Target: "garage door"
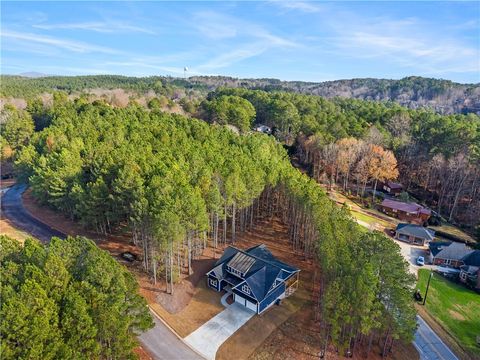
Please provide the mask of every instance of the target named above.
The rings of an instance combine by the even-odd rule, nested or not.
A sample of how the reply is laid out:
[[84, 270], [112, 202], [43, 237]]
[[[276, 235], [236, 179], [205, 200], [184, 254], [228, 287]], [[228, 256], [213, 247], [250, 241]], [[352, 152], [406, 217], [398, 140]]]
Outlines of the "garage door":
[[246, 299], [235, 294], [234, 293], [235, 298], [235, 302], [236, 302], [244, 306], [246, 306]]
[[249, 301], [248, 300], [244, 300], [246, 301], [246, 306], [247, 308], [256, 312], [257, 312], [257, 304]]

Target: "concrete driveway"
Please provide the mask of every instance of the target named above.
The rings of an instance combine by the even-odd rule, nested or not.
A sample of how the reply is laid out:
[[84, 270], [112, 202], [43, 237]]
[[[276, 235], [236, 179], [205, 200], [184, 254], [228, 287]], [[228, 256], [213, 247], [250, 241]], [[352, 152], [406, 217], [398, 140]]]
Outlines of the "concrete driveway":
[[210, 360], [214, 360], [217, 350], [224, 342], [247, 322], [251, 318], [256, 314], [252, 311], [236, 303], [233, 303], [220, 313], [218, 314], [188, 336], [184, 338], [184, 341], [207, 359]]
[[419, 268], [430, 268], [430, 266], [426, 265], [422, 267], [416, 266], [416, 261], [419, 256], [424, 256], [426, 261], [428, 261], [426, 254], [427, 254], [426, 247], [422, 247], [413, 245], [395, 239], [391, 239], [394, 241], [400, 246], [402, 255], [409, 264], [409, 269], [411, 273], [416, 275]]

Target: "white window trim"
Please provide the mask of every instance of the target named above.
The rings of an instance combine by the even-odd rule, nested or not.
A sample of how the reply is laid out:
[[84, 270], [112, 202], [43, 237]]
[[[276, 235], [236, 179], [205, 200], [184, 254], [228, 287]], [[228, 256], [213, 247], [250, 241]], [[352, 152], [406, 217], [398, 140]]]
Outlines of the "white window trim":
[[247, 293], [245, 294], [251, 295], [251, 291], [248, 285], [247, 284], [243, 284], [242, 287], [242, 292]]
[[216, 287], [217, 287], [218, 283], [218, 280], [214, 279], [210, 279], [210, 285]]

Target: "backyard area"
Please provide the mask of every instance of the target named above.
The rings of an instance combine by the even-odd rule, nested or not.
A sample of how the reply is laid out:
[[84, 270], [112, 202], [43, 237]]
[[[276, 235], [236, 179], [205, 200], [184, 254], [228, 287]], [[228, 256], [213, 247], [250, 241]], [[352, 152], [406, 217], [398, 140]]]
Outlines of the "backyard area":
[[[480, 359], [480, 346], [476, 344], [477, 337], [480, 337], [480, 295], [462, 286], [444, 278], [440, 275], [435, 273], [431, 281], [425, 307], [427, 312], [447, 331], [472, 358]], [[418, 287], [423, 295], [425, 293], [430, 271], [426, 269], [420, 269], [419, 274]]]

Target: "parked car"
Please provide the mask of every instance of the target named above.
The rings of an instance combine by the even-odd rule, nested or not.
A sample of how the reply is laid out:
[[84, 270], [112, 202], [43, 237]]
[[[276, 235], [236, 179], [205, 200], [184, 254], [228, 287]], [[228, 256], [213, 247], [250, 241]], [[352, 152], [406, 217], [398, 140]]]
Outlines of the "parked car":
[[129, 262], [133, 262], [137, 260], [137, 256], [136, 255], [132, 253], [127, 251], [128, 252], [122, 252], [120, 255], [123, 259], [129, 261]]
[[417, 265], [422, 266], [426, 265], [425, 264], [425, 260], [423, 256], [419, 256], [416, 261]]

